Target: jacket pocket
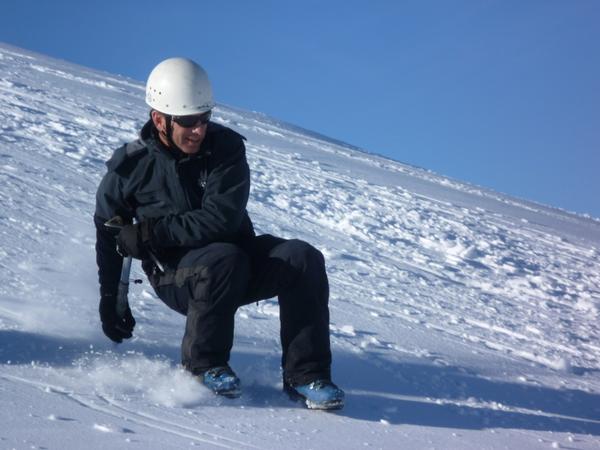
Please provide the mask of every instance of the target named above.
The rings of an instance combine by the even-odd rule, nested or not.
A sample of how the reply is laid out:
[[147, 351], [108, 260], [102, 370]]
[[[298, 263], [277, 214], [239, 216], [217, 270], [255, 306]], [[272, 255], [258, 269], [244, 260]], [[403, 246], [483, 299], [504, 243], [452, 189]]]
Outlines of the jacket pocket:
[[164, 195], [160, 190], [154, 190], [152, 191], [143, 191], [135, 193], [135, 199], [138, 207], [143, 208], [153, 206], [165, 206]]

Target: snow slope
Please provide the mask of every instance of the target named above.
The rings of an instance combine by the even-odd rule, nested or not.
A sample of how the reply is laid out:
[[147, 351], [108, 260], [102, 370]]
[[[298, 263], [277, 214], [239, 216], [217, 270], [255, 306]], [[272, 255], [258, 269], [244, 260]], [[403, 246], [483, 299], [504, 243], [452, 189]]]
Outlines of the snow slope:
[[305, 239], [319, 247], [327, 257], [331, 288], [331, 324], [335, 381], [347, 391], [347, 408], [335, 413], [307, 411], [281, 394], [277, 304], [275, 299], [244, 307], [238, 312], [232, 365], [242, 379], [245, 393], [237, 400], [216, 398], [179, 369], [179, 346], [185, 320], [160, 303], [147, 282], [132, 286], [130, 301], [138, 323], [133, 340], [115, 347], [102, 335], [97, 315], [97, 288], [92, 217], [95, 190], [112, 149], [133, 138], [147, 116], [142, 83], [103, 73], [0, 44], [0, 449], [199, 448], [437, 448], [441, 449], [558, 448], [600, 448], [600, 221], [503, 195], [392, 161], [261, 115], [221, 105], [214, 119], [245, 134], [253, 180], [249, 209], [259, 231]]

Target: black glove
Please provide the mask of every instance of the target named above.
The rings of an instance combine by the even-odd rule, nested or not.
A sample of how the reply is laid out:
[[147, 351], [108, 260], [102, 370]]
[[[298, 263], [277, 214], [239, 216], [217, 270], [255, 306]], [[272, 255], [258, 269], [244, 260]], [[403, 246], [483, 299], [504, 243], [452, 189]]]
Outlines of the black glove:
[[123, 256], [130, 256], [137, 259], [148, 259], [150, 256], [148, 252], [151, 246], [152, 228], [153, 222], [149, 220], [138, 223], [125, 225], [116, 237], [117, 247], [118, 252]]
[[99, 306], [100, 320], [101, 318], [103, 332], [108, 338], [117, 343], [121, 343], [123, 339], [128, 339], [132, 337], [132, 332], [135, 326], [136, 322], [128, 305], [123, 318], [118, 318], [116, 311], [116, 296], [112, 295], [102, 295]]

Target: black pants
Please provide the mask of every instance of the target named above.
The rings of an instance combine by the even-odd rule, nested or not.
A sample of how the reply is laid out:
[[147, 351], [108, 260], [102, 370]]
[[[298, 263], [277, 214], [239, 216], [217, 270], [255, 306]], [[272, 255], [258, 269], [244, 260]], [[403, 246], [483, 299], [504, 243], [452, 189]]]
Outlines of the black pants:
[[285, 381], [293, 385], [303, 384], [319, 379], [330, 379], [331, 357], [329, 335], [328, 282], [323, 255], [311, 245], [299, 240], [286, 240], [269, 235], [262, 235], [247, 241], [241, 246], [228, 243], [214, 243], [201, 248], [191, 250], [165, 270], [164, 274], [150, 274], [149, 278], [159, 297], [171, 308], [187, 316], [185, 332], [182, 344], [182, 364], [193, 373], [199, 373], [208, 368], [228, 364], [233, 343], [235, 313], [238, 307], [260, 300], [277, 296], [280, 309], [280, 334], [282, 349], [282, 365]]

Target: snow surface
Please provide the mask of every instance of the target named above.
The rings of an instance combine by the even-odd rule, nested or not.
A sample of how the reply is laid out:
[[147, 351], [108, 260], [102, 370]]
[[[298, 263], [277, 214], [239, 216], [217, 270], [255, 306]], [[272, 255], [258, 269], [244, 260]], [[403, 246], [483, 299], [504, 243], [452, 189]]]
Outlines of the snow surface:
[[275, 299], [244, 307], [238, 312], [232, 365], [243, 380], [244, 395], [234, 400], [214, 397], [179, 368], [179, 347], [185, 319], [161, 304], [146, 281], [131, 288], [130, 299], [138, 323], [133, 340], [116, 347], [101, 334], [97, 312], [97, 285], [92, 217], [95, 191], [113, 149], [134, 137], [147, 116], [142, 83], [98, 72], [0, 44], [0, 449], [85, 449], [279, 448], [426, 448], [451, 449], [600, 448], [600, 221], [514, 198], [389, 160], [259, 114], [220, 105], [214, 119], [246, 135], [253, 182], [249, 209], [259, 231], [309, 240], [326, 254], [331, 287], [331, 327], [335, 381], [347, 391], [347, 408], [335, 413], [307, 411], [281, 393], [277, 304]]

